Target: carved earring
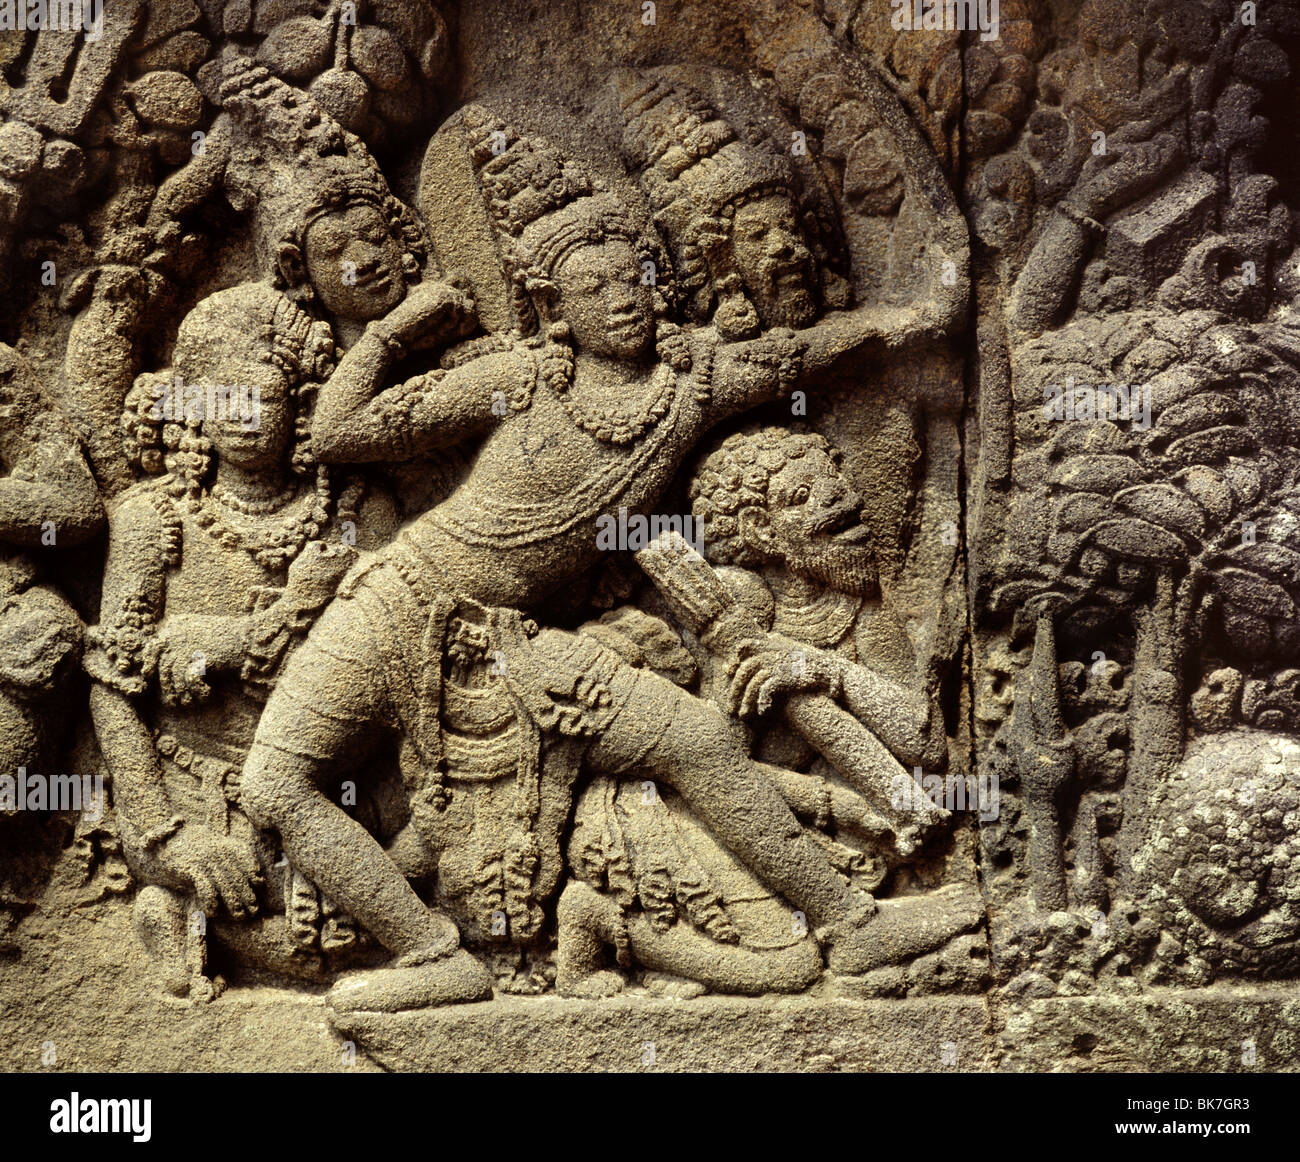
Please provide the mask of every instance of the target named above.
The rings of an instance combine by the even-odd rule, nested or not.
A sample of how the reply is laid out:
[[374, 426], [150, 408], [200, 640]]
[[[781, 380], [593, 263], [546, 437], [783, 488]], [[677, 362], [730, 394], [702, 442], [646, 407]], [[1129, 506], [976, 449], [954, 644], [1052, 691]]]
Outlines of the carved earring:
[[311, 282], [300, 247], [290, 243], [285, 243], [280, 246], [276, 259], [276, 269], [279, 280], [284, 284], [286, 296], [298, 304], [314, 302], [316, 295], [315, 289]]

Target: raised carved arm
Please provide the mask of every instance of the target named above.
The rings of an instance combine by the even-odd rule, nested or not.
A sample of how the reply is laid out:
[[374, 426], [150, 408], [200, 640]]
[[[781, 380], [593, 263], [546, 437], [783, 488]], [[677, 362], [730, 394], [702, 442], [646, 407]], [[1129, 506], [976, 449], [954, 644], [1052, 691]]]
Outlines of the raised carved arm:
[[443, 282], [419, 284], [386, 318], [371, 323], [321, 388], [313, 421], [313, 451], [325, 463], [358, 463], [405, 458], [455, 443], [492, 419], [493, 390], [515, 391], [519, 361], [497, 355], [474, 361], [472, 373], [459, 368], [422, 374], [386, 390], [380, 390], [395, 362], [409, 351], [461, 336], [473, 326], [473, 302], [459, 289]]
[[1125, 138], [1132, 138], [1151, 128], [1144, 124], [1111, 136], [1117, 153], [1090, 158], [1076, 186], [1057, 206], [1014, 287], [1007, 314], [1013, 329], [1024, 334], [1038, 334], [1059, 323], [1076, 292], [1083, 267], [1094, 242], [1104, 233], [1103, 219], [1152, 189], [1181, 163], [1183, 155], [1181, 144], [1168, 132], [1152, 140], [1125, 147]]
[[718, 349], [713, 375], [713, 408], [719, 420], [788, 395], [793, 390], [810, 388], [839, 360], [873, 342], [892, 347], [922, 336], [937, 337], [945, 331], [942, 319], [930, 303], [907, 308], [883, 308], [865, 305], [851, 311], [831, 312], [814, 325], [797, 331], [774, 330], [757, 339], [728, 344]]

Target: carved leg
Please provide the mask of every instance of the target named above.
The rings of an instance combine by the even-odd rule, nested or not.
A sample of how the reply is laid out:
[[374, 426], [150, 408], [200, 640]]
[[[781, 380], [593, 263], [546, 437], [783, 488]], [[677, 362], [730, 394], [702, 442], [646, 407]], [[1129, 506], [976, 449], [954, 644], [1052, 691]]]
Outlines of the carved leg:
[[400, 959], [396, 966], [355, 973], [341, 979], [328, 994], [329, 1005], [338, 1012], [399, 1012], [445, 1004], [463, 1003], [491, 999], [493, 994], [491, 974], [477, 959], [463, 949], [432, 961], [409, 964]]
[[[719, 992], [758, 995], [769, 992], [798, 992], [806, 988], [822, 974], [822, 960], [816, 945], [809, 939], [785, 949], [758, 951], [717, 941], [682, 922], [657, 932], [644, 915], [628, 916], [624, 934], [637, 964], [669, 978], [668, 985], [697, 982], [695, 990], [678, 990], [685, 994], [698, 994], [700, 985]], [[557, 989], [562, 995], [574, 997], [604, 997], [620, 991], [625, 983], [620, 974], [605, 967], [605, 948], [615, 945], [622, 919], [617, 905], [585, 883], [573, 882], [566, 887], [559, 904], [559, 935]]]
[[485, 967], [459, 947], [459, 933], [451, 919], [427, 907], [377, 841], [319, 789], [305, 760], [298, 757], [291, 763], [283, 753], [255, 743], [244, 773], [244, 805], [253, 819], [279, 830], [287, 857], [325, 893], [400, 957], [395, 967], [371, 970], [343, 978], [330, 993], [330, 1004], [338, 1011], [396, 1011], [491, 998], [493, 980]]
[[596, 998], [614, 995], [623, 989], [625, 982], [618, 972], [605, 968], [605, 949], [616, 944], [620, 913], [616, 904], [585, 883], [573, 881], [562, 891], [557, 910], [557, 992], [566, 997]]
[[850, 971], [859, 973], [886, 966], [906, 964], [916, 957], [939, 949], [956, 936], [977, 927], [984, 919], [982, 900], [974, 889], [961, 885], [954, 885], [923, 895], [901, 897], [879, 901], [877, 915], [862, 931], [857, 943], [855, 966]]
[[134, 928], [160, 977], [162, 988], [166, 994], [199, 1002], [211, 1000], [214, 994], [212, 983], [206, 976], [205, 933], [192, 929], [187, 898], [158, 885], [147, 885], [137, 894], [132, 915]]
[[745, 995], [760, 995], [770, 992], [795, 993], [808, 988], [822, 973], [822, 958], [816, 944], [809, 938], [787, 948], [761, 951], [719, 942], [683, 922], [674, 924], [665, 932], [656, 931], [644, 915], [635, 915], [628, 920], [628, 935], [636, 961], [649, 969], [698, 982], [716, 992]]
[[[685, 798], [698, 818], [767, 885], [804, 912], [827, 948], [827, 964], [834, 973], [856, 974], [890, 961], [882, 948], [898, 943], [885, 927], [876, 928], [876, 903], [867, 893], [854, 893], [796, 819], [764, 767], [750, 758], [723, 714], [711, 704], [690, 695], [667, 680], [643, 673], [621, 714], [589, 754], [590, 766], [616, 776], [635, 764], [637, 770], [671, 785]], [[647, 724], [669, 722], [667, 730], [647, 730]], [[647, 736], [655, 739], [647, 752], [643, 748]]]
[[241, 799], [244, 810], [257, 825], [278, 831], [290, 863], [302, 871], [321, 892], [367, 928], [385, 946], [399, 955], [448, 953], [458, 945], [458, 932], [449, 919], [428, 909], [408, 883], [402, 871], [364, 827], [329, 796], [339, 777], [359, 769], [386, 718], [386, 680], [374, 647], [365, 607], [356, 601], [335, 601], [325, 610], [308, 639], [294, 653], [266, 705], [241, 778]]
[[[609, 734], [594, 747], [588, 759], [594, 767], [616, 775], [633, 761], [641, 772], [672, 785], [684, 797], [700, 820], [766, 884], [806, 913], [812, 925], [833, 925], [832, 940], [872, 913], [870, 898], [858, 900], [795, 818], [775, 784], [747, 754], [725, 716], [712, 705], [651, 674], [644, 674]], [[626, 731], [625, 715], [632, 724], [670, 721], [669, 729], [659, 731], [649, 751], [632, 757], [621, 735]]]
[[333, 603], [322, 617], [311, 637], [297, 650], [266, 706], [242, 776], [242, 805], [255, 824], [279, 831], [287, 858], [325, 894], [400, 958], [396, 968], [378, 970], [341, 981], [330, 998], [336, 1007], [387, 1011], [480, 999], [491, 994], [491, 974], [469, 954], [458, 951], [459, 933], [450, 918], [425, 906], [400, 869], [368, 831], [330, 799], [327, 789], [342, 770], [354, 769], [365, 755], [357, 740], [372, 737], [383, 714], [372, 671], [361, 663], [346, 664], [320, 646], [321, 640], [340, 639], [348, 645], [344, 656], [354, 657], [369, 639], [355, 621], [365, 613], [352, 602]]
[[[256, 741], [251, 750], [243, 778], [243, 805], [259, 825], [279, 831], [287, 858], [327, 896], [371, 931], [387, 947], [398, 955], [447, 953], [457, 946], [460, 938], [452, 921], [428, 908], [418, 897], [399, 868], [366, 829], [329, 798], [317, 784], [318, 770], [303, 756], [291, 756]], [[268, 716], [274, 708], [274, 695], [267, 707]]]
[[[710, 703], [691, 696], [667, 680], [643, 672], [621, 714], [588, 755], [592, 767], [616, 776], [633, 765], [648, 778], [662, 780], [680, 792], [700, 820], [763, 881], [804, 911], [814, 924], [826, 924], [845, 916], [851, 905], [851, 892], [795, 818], [775, 784], [746, 753], [726, 717]], [[646, 753], [643, 742], [648, 736], [655, 739]], [[659, 724], [647, 733], [646, 724]]]

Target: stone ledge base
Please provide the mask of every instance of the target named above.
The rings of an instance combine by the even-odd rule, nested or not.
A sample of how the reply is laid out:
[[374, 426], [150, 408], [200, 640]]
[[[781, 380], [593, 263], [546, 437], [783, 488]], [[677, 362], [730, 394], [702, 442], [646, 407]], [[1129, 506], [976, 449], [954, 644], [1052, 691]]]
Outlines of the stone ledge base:
[[761, 998], [707, 997], [681, 1001], [628, 995], [595, 1002], [546, 997], [503, 997], [492, 1002], [397, 1014], [364, 1013], [332, 1018], [336, 1029], [384, 1068], [403, 1071], [583, 1071], [640, 1072], [719, 1071], [969, 1071], [993, 1069], [989, 1008], [982, 996], [938, 997], [915, 1000], [856, 1000], [782, 996]]
[[1002, 1070], [1045, 1072], [1261, 1073], [1300, 1071], [1300, 990], [1281, 986], [1152, 991], [1135, 994], [1110, 994], [993, 1004], [995, 1025], [998, 1029], [998, 1059]]
[[[190, 1006], [162, 1002], [142, 949], [129, 928], [129, 911], [118, 903], [88, 907], [27, 925], [20, 957], [0, 958], [0, 1069], [12, 1071], [372, 1071], [376, 1069], [438, 1071], [762, 1071], [1300, 1072], [1300, 988], [1287, 984], [1016, 1000], [997, 995], [865, 999], [811, 995], [791, 997], [665, 999], [633, 994], [600, 1001], [505, 997], [486, 1003], [393, 1015], [332, 1016], [320, 992], [268, 987], [234, 987], [210, 1004]], [[43, 1061], [46, 1041], [57, 1047], [54, 1062]]]
[[1300, 996], [1287, 989], [1226, 988], [1205, 992], [1175, 991], [1008, 1002], [993, 996], [942, 996], [896, 1000], [859, 1000], [821, 997], [703, 998], [681, 1001], [632, 996], [599, 1001], [504, 997], [490, 1003], [400, 1014], [363, 1013], [331, 1018], [337, 1031], [382, 1068], [404, 1071], [636, 1071], [1101, 1072], [1205, 1073], [1300, 1072]]

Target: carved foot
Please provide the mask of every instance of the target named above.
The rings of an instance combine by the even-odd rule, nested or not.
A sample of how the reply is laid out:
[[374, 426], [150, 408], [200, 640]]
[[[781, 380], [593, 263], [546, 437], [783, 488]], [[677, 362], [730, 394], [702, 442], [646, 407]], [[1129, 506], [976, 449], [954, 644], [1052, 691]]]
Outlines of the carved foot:
[[138, 892], [132, 913], [133, 925], [150, 958], [165, 997], [193, 1003], [204, 1003], [213, 999], [219, 991], [205, 974], [206, 960], [206, 936], [193, 930], [188, 917], [186, 899], [158, 885], [148, 885]]
[[983, 918], [982, 901], [974, 889], [957, 885], [924, 895], [880, 901], [873, 915], [868, 915], [865, 907], [861, 907], [840, 923], [832, 933], [827, 962], [831, 972], [840, 975], [856, 975], [889, 965], [904, 964], [913, 958], [940, 948], [955, 936], [980, 924]]
[[596, 998], [614, 995], [624, 989], [625, 981], [622, 975], [605, 967], [605, 948], [614, 943], [620, 920], [619, 907], [584, 883], [572, 881], [564, 889], [557, 908], [558, 934], [556, 988], [560, 995], [568, 997]]
[[556, 988], [564, 997], [583, 999], [602, 999], [622, 993], [626, 983], [622, 975], [617, 972], [608, 969], [596, 971], [587, 975], [567, 980], [563, 988]]
[[702, 995], [707, 992], [706, 986], [700, 982], [673, 974], [657, 972], [648, 972], [644, 974], [643, 983], [646, 989], [651, 995], [674, 1000], [688, 1000]]
[[460, 935], [456, 924], [445, 914], [430, 909], [429, 915], [432, 925], [432, 937], [423, 947], [403, 955], [397, 962], [398, 968], [411, 968], [425, 965], [449, 955], [459, 947]]
[[338, 1013], [361, 1012], [395, 1012], [492, 999], [492, 977], [486, 967], [465, 950], [457, 950], [452, 955], [414, 966], [384, 968], [353, 974], [342, 979], [330, 991], [327, 998], [329, 1005]]

